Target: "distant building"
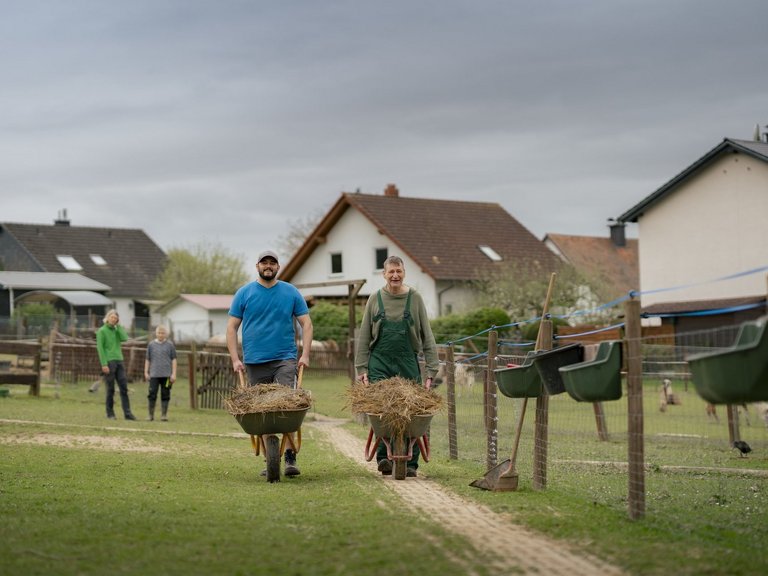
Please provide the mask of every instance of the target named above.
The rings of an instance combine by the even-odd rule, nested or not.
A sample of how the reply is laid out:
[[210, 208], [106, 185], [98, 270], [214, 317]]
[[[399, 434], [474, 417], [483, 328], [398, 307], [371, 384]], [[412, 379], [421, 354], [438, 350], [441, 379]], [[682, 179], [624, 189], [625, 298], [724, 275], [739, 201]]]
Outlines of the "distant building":
[[150, 284], [162, 271], [168, 257], [142, 230], [134, 229], [71, 226], [65, 211], [52, 225], [13, 223], [0, 223], [0, 270], [18, 272], [59, 273], [77, 274], [107, 286], [106, 296], [114, 302], [124, 325], [145, 328], [150, 325]]
[[198, 294], [180, 294], [179, 296], [160, 306], [157, 310], [161, 323], [166, 325], [171, 331], [173, 339], [178, 342], [206, 342], [216, 336], [225, 343], [224, 337], [228, 320], [228, 313], [234, 295]]
[[579, 272], [594, 286], [600, 287], [600, 295], [594, 295], [602, 300], [601, 304], [627, 294], [632, 290], [639, 290], [638, 239], [628, 239], [621, 235], [612, 234], [612, 238], [604, 237], [569, 235], [550, 233], [544, 237], [544, 244]]

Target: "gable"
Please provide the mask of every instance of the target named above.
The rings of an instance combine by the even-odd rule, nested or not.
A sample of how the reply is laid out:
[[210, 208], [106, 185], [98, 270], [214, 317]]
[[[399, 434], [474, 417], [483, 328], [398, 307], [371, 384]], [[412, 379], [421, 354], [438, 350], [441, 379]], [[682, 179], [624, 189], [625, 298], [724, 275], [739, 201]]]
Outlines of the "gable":
[[[166, 255], [142, 230], [134, 229], [83, 227], [64, 225], [50, 225], [1, 223], [0, 231], [14, 240], [19, 249], [23, 250], [39, 271], [59, 273], [74, 272], [110, 286], [110, 295], [137, 297], [148, 295], [150, 284], [162, 271], [166, 261]], [[65, 255], [73, 260], [57, 258]], [[6, 237], [4, 244], [7, 248], [9, 243]], [[68, 267], [73, 262], [77, 265]]]
[[679, 187], [723, 155], [732, 154], [743, 154], [768, 164], [768, 143], [764, 142], [738, 140], [725, 138], [722, 142], [647, 197], [617, 218], [617, 222], [636, 222], [648, 210], [676, 191]]
[[[304, 243], [297, 253], [281, 271], [281, 279], [289, 280], [320, 245], [347, 210], [356, 210], [365, 217], [372, 227], [387, 238], [434, 280], [469, 280], [479, 278], [483, 272], [511, 262], [527, 265], [537, 265], [544, 271], [554, 270], [558, 265], [557, 258], [546, 246], [499, 205], [492, 203], [409, 198], [396, 195], [377, 195], [344, 193]], [[481, 250], [480, 246], [488, 246], [501, 257], [500, 262], [494, 262]]]

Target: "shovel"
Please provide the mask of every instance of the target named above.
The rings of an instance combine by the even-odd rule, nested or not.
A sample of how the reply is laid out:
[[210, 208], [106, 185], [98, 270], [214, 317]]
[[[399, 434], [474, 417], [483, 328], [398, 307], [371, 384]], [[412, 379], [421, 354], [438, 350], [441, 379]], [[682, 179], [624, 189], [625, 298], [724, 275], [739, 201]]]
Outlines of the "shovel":
[[[515, 469], [516, 459], [528, 398], [524, 397], [515, 433], [515, 437], [512, 452], [510, 459], [503, 461], [487, 471], [483, 478], [473, 481], [470, 486], [493, 491], [514, 491], [518, 489], [519, 476]], [[552, 273], [550, 279], [542, 314], [542, 320], [547, 315], [550, 302], [556, 274]], [[536, 352], [543, 346], [542, 339], [542, 327], [540, 323], [535, 348]]]

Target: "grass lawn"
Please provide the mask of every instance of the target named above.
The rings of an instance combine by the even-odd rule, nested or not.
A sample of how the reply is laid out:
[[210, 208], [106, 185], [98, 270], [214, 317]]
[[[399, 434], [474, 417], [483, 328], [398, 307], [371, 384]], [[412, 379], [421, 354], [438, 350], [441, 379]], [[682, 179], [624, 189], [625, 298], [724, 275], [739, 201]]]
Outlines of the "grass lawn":
[[[103, 390], [89, 395], [87, 383], [44, 386], [41, 398], [28, 397], [24, 387], [11, 387], [11, 396], [0, 401], [0, 574], [383, 574], [467, 574], [470, 568], [480, 575], [493, 573], [466, 550], [467, 542], [408, 510], [374, 475], [364, 473], [355, 463], [340, 456], [315, 427], [303, 427], [302, 476], [271, 485], [257, 475], [262, 466], [236, 421], [224, 411], [189, 410], [183, 381], [175, 385], [169, 422], [109, 421], [104, 417]], [[651, 470], [646, 477], [646, 517], [638, 522], [627, 519], [627, 473], [610, 466], [559, 465], [547, 491], [532, 491], [525, 482], [517, 492], [491, 493], [468, 487], [469, 481], [483, 475], [475, 461], [450, 461], [437, 445], [425, 470], [430, 479], [466, 498], [508, 515], [510, 519], [623, 567], [630, 574], [768, 574], [768, 502], [766, 477], [735, 471], [721, 473]], [[315, 413], [350, 418], [343, 407], [346, 379], [304, 378], [304, 386], [313, 392]], [[142, 419], [146, 410], [145, 383], [131, 384], [134, 412]], [[681, 450], [680, 461], [695, 460], [688, 447], [670, 444], [665, 451]], [[347, 428], [363, 439], [368, 429], [351, 421]], [[752, 454], [752, 466], [766, 469], [766, 455]]]

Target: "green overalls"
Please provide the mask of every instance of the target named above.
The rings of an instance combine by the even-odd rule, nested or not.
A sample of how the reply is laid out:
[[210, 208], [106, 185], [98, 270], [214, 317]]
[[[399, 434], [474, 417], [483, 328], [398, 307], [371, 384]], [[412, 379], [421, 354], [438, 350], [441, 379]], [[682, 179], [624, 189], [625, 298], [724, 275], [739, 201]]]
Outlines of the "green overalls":
[[[410, 312], [411, 291], [408, 291], [403, 317], [398, 320], [391, 320], [386, 317], [381, 291], [377, 292], [379, 311], [372, 321], [381, 321], [377, 339], [371, 351], [368, 366], [368, 377], [370, 382], [374, 382], [397, 376], [419, 383], [421, 378], [417, 355], [411, 343], [410, 334], [410, 327], [413, 322]], [[420, 450], [417, 442], [413, 447], [413, 457], [407, 462], [407, 467], [417, 469]], [[386, 446], [380, 442], [376, 455], [377, 461], [387, 458]]]

